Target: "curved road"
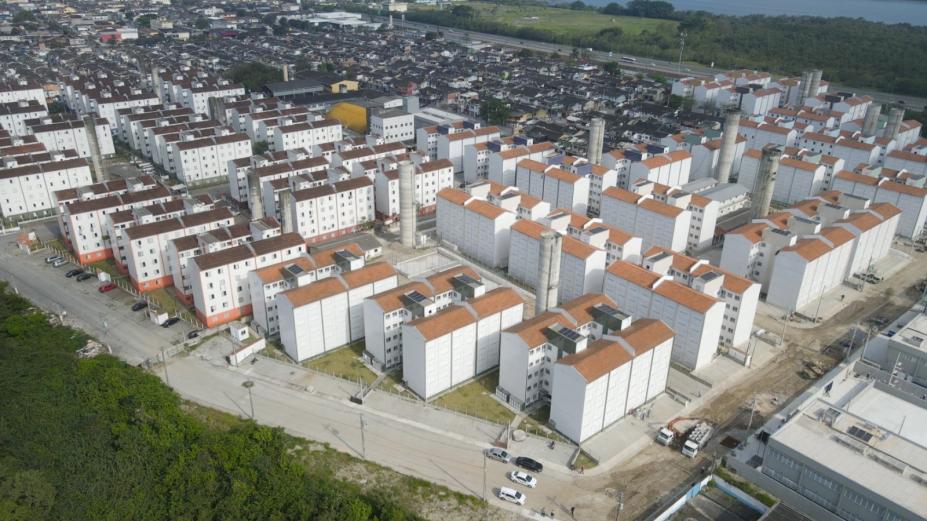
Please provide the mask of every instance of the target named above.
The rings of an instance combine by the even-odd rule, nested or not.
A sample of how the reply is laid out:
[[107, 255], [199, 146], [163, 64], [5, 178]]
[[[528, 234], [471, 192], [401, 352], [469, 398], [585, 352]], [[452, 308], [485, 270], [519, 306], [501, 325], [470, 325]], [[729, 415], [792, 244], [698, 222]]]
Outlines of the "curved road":
[[[573, 46], [548, 43], [440, 26], [407, 21], [403, 22], [395, 20], [393, 25], [426, 31], [433, 30], [442, 32], [446, 39], [464, 43], [475, 40], [513, 47], [528, 49], [539, 52], [568, 55], [572, 52]], [[598, 62], [619, 61], [621, 68], [660, 74], [669, 77], [677, 77], [693, 75], [703, 75], [707, 76], [722, 72], [727, 69], [714, 68], [696, 64], [684, 63], [681, 68], [677, 63], [668, 61], [635, 56], [598, 51], [592, 51], [591, 56], [593, 60]], [[860, 95], [868, 95], [881, 103], [901, 103], [916, 111], [922, 110], [927, 104], [927, 98], [894, 94], [859, 88], [831, 84], [831, 91], [850, 91]], [[632, 63], [619, 60], [623, 55], [637, 60]], [[373, 17], [377, 21], [387, 22], [387, 18]]]

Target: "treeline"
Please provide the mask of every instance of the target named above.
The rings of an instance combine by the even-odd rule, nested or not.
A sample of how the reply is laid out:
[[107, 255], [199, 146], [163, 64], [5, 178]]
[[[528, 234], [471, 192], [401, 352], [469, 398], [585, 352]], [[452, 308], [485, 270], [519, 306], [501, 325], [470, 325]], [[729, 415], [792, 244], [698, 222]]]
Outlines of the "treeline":
[[249, 423], [226, 430], [211, 428], [182, 410], [180, 399], [154, 376], [109, 356], [80, 360], [74, 355], [87, 338], [70, 328], [50, 325], [44, 316], [23, 299], [7, 291], [6, 283], [0, 283], [0, 519], [7, 521], [136, 521], [191, 520], [281, 521], [300, 520], [350, 521], [410, 521], [419, 519], [377, 492], [363, 492], [358, 486], [336, 480], [326, 470], [306, 469], [290, 454], [295, 442], [280, 430]]
[[[670, 3], [661, 1], [634, 0], [625, 4], [611, 3], [597, 10], [603, 14], [614, 16], [641, 16], [678, 21], [678, 31], [628, 33], [617, 27], [589, 33], [564, 35], [532, 27], [517, 27], [492, 18], [478, 9], [464, 5], [441, 11], [411, 10], [405, 17], [412, 21], [504, 35], [520, 38], [675, 61], [679, 56], [681, 32], [686, 34], [684, 59], [723, 68], [753, 68], [784, 74], [798, 74], [808, 68], [822, 68], [826, 79], [832, 82], [910, 95], [927, 96], [927, 27], [870, 22], [860, 19], [775, 16], [724, 16], [703, 12], [676, 11]], [[560, 6], [565, 10], [577, 9], [594, 10], [580, 1]]]

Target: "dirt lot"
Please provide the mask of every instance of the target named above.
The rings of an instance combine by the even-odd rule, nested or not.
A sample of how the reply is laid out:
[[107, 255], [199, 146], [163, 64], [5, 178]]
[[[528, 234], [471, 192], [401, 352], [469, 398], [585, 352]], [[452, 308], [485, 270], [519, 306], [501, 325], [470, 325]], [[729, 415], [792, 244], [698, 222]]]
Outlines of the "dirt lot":
[[[865, 328], [868, 320], [876, 316], [894, 320], [913, 305], [921, 295], [913, 287], [927, 275], [927, 255], [904, 250], [915, 258], [908, 267], [878, 286], [878, 293], [849, 305], [832, 318], [813, 328], [805, 329], [790, 327], [786, 334], [787, 348], [776, 358], [755, 373], [751, 378], [736, 385], [693, 414], [707, 419], [722, 427], [714, 439], [738, 432], [741, 436], [749, 421], [751, 405], [755, 404], [752, 426], [754, 428], [814, 383], [814, 375], [808, 368], [811, 362], [826, 372], [843, 359], [846, 350], [838, 342], [848, 337], [858, 322]], [[674, 497], [710, 468], [714, 459], [723, 454], [723, 448], [706, 451], [694, 460], [654, 443], [626, 466], [598, 479], [592, 486], [603, 492], [609, 489], [623, 490], [625, 503], [621, 519], [643, 519], [669, 499]], [[782, 330], [781, 322], [758, 314], [755, 326], [774, 331]], [[856, 346], [862, 345], [865, 335], [864, 329], [857, 333]], [[613, 518], [617, 512], [615, 506], [610, 513]]]

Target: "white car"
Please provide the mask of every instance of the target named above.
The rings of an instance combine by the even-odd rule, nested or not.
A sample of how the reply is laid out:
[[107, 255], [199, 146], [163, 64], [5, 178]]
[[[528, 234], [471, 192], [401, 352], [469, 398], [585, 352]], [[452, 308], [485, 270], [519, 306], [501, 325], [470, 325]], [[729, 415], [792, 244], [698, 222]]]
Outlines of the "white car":
[[528, 487], [532, 488], [536, 487], [537, 483], [537, 479], [529, 474], [521, 471], [513, 471], [509, 473], [509, 479], [514, 482]]
[[511, 454], [504, 450], [499, 448], [491, 448], [486, 451], [486, 456], [492, 459], [505, 463], [509, 463], [511, 459]]
[[499, 498], [505, 501], [520, 505], [524, 505], [526, 500], [526, 496], [522, 493], [513, 489], [506, 487], [502, 487], [499, 489], [498, 496]]

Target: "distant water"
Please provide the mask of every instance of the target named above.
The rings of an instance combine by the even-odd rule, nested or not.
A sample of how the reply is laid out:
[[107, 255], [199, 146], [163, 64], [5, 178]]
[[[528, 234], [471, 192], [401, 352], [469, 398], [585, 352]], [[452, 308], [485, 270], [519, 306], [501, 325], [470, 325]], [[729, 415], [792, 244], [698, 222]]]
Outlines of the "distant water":
[[[807, 16], [863, 18], [871, 21], [891, 23], [908, 23], [914, 25], [927, 25], [927, 1], [917, 0], [670, 0], [677, 10], [699, 10], [728, 15], [749, 15], [753, 14]], [[590, 5], [605, 5], [613, 0], [587, 0]]]

